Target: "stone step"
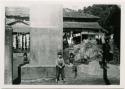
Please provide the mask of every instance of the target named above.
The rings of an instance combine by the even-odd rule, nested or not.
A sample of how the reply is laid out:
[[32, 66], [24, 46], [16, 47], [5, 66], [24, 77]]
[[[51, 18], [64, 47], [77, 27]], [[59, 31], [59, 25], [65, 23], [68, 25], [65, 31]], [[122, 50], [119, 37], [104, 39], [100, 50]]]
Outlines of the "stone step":
[[[45, 66], [47, 67], [43, 66], [38, 66], [40, 65], [35, 66], [31, 65], [33, 66], [28, 65], [24, 65], [26, 66], [21, 67], [21, 78], [22, 82], [24, 80], [34, 80], [38, 79], [51, 78], [53, 79], [56, 78], [56, 68], [53, 66]], [[72, 78], [74, 78], [75, 74], [74, 75], [73, 68], [70, 66], [66, 66], [65, 69], [65, 77]]]

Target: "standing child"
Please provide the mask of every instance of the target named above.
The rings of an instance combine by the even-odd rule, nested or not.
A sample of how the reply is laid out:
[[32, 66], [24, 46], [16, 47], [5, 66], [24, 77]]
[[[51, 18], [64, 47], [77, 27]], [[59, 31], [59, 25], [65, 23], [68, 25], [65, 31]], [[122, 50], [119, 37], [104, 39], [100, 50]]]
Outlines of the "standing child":
[[62, 53], [60, 51], [58, 54], [58, 58], [56, 62], [56, 71], [57, 77], [56, 75], [57, 80], [57, 84], [60, 79], [60, 75], [61, 75], [61, 79], [62, 79], [64, 83], [64, 68], [65, 66], [64, 61], [62, 55]]
[[74, 54], [72, 53], [70, 53], [70, 56], [69, 61], [70, 65], [74, 63]]
[[24, 64], [28, 64], [29, 62], [26, 51], [23, 55], [24, 59]]
[[75, 56], [73, 53], [70, 53], [70, 58], [69, 59], [71, 66], [72, 64], [73, 72], [75, 73], [74, 78], [78, 77], [77, 76], [77, 63], [75, 61], [74, 55]]

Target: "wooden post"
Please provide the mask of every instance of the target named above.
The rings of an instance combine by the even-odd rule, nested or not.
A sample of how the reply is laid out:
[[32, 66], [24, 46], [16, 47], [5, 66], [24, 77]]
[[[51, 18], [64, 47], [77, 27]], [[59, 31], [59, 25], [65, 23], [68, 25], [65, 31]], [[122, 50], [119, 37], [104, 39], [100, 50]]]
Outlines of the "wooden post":
[[22, 34], [22, 51], [23, 49], [23, 42], [24, 34]]
[[82, 42], [82, 32], [80, 33], [81, 37], [81, 44]]
[[73, 31], [71, 31], [71, 47], [73, 47]]

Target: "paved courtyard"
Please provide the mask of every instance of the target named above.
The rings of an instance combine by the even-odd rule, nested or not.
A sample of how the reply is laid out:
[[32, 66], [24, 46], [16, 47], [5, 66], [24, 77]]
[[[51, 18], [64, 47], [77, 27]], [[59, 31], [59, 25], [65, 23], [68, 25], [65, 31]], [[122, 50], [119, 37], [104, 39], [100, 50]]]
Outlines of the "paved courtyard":
[[[98, 61], [93, 61], [88, 64], [89, 65], [82, 64], [78, 66], [78, 74], [76, 78], [66, 78], [65, 81], [66, 82], [60, 81], [57, 83], [56, 83], [55, 78], [50, 78], [46, 79], [48, 78], [43, 79], [31, 80], [22, 81], [22, 84], [27, 85], [27, 84], [31, 85], [29, 84], [44, 85], [49, 85], [47, 84], [54, 85], [52, 84], [56, 85], [54, 84], [58, 85], [56, 84], [61, 85], [63, 84], [66, 85], [105, 85], [103, 78], [103, 70], [101, 69], [99, 64]], [[108, 69], [108, 78], [110, 81], [112, 86], [113, 85], [118, 85], [120, 80], [120, 70], [118, 65], [114, 65], [108, 64], [109, 68]]]

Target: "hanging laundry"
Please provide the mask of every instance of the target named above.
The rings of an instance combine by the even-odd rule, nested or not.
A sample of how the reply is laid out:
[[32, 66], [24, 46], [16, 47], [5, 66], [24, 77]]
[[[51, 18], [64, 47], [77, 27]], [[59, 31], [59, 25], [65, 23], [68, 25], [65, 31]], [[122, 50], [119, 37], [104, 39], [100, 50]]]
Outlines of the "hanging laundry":
[[16, 49], [16, 35], [13, 35], [13, 48]]
[[30, 37], [29, 34], [26, 34], [26, 37], [27, 43], [26, 45], [28, 50], [29, 47], [29, 41], [30, 43], [29, 38]]

